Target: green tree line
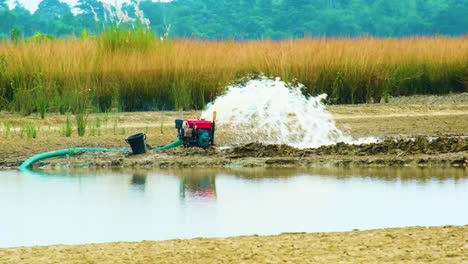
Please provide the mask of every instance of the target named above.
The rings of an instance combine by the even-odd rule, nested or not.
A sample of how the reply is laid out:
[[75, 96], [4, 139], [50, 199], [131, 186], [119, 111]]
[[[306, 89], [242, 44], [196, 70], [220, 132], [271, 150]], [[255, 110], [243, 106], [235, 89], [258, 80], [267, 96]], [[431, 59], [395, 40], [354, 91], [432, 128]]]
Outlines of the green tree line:
[[[160, 35], [167, 33], [174, 37], [213, 39], [271, 39], [298, 38], [306, 36], [337, 37], [373, 36], [382, 37], [396, 37], [418, 35], [463, 35], [468, 33], [468, 0], [291, 0], [175, 0], [171, 2], [142, 1], [139, 7], [151, 22], [151, 30]], [[96, 0], [79, 0], [76, 6], [72, 7], [58, 0], [43, 0], [36, 11], [32, 13], [17, 1], [12, 9], [7, 4], [8, 0], [0, 0], [0, 38], [29, 37], [39, 32], [57, 36], [65, 36], [80, 35], [84, 27], [91, 33], [98, 33], [113, 25], [101, 1]], [[123, 4], [123, 11], [131, 15], [136, 12], [132, 4]], [[132, 26], [128, 22], [126, 26]]]

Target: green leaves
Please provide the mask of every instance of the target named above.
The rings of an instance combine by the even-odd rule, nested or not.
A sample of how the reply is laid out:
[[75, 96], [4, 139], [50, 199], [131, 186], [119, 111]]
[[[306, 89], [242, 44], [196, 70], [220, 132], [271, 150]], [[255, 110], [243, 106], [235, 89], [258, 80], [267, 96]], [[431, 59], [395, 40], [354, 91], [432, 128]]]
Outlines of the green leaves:
[[[120, 11], [116, 13], [125, 15], [142, 14], [151, 21], [153, 32], [162, 36], [170, 26], [172, 37], [192, 37], [214, 39], [264, 39], [299, 38], [305, 36], [358, 36], [367, 35], [383, 37], [396, 37], [412, 35], [462, 35], [468, 33], [468, 20], [465, 16], [468, 12], [468, 0], [398, 0], [394, 1], [382, 0], [261, 0], [250, 1], [244, 0], [237, 1], [225, 0], [179, 0], [169, 2], [143, 1], [137, 11], [132, 3], [123, 4]], [[43, 0], [33, 15], [21, 5], [17, 5], [13, 10], [9, 10], [5, 0], [0, 0], [0, 35], [9, 35], [15, 27], [28, 38], [38, 32], [42, 32], [56, 36], [83, 36], [82, 29], [86, 27], [90, 34], [96, 34], [116, 25], [122, 19], [116, 19], [115, 14], [105, 13], [117, 9], [113, 6], [105, 5], [99, 0], [79, 0], [73, 12], [68, 5], [58, 0]], [[133, 28], [137, 25], [146, 24], [147, 20], [137, 17], [125, 24], [126, 28]], [[18, 34], [14, 41], [18, 41], [21, 34]]]

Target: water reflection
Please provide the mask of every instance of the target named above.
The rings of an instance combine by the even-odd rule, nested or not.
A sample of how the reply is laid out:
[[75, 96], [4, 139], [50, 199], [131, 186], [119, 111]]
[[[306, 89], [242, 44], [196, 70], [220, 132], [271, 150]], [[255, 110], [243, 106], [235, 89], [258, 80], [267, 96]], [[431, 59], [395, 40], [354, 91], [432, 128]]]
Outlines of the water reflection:
[[340, 179], [346, 179], [355, 177], [377, 179], [391, 182], [394, 181], [413, 181], [424, 182], [436, 180], [444, 181], [449, 179], [457, 181], [468, 177], [468, 169], [463, 167], [459, 168], [449, 167], [445, 168], [437, 167], [379, 167], [375, 168], [355, 167], [332, 167], [328, 168], [276, 168], [272, 169], [264, 168], [229, 168], [177, 169], [133, 169], [129, 168], [97, 169], [84, 168], [55, 170], [39, 170], [24, 172], [25, 174], [37, 176], [58, 177], [75, 177], [79, 176], [86, 177], [106, 174], [133, 174], [130, 185], [145, 185], [147, 180], [148, 173], [154, 173], [176, 177], [180, 177], [182, 182], [186, 182], [184, 189], [193, 190], [204, 188], [216, 188], [210, 185], [215, 183], [215, 179], [206, 180], [204, 177], [213, 178], [222, 175], [228, 175], [250, 180], [261, 179], [284, 179], [302, 175], [311, 175], [332, 177]]
[[308, 170], [302, 169], [273, 169], [249, 168], [245, 169], [184, 169], [164, 170], [126, 169], [122, 170], [86, 169], [55, 171], [38, 171], [27, 173], [16, 171], [0, 171], [0, 247], [55, 244], [69, 244], [121, 241], [158, 240], [165, 239], [226, 236], [288, 232], [346, 231], [356, 228], [363, 229], [421, 225], [441, 225], [452, 224], [463, 225], [468, 223], [468, 211], [463, 209], [468, 198], [468, 177], [466, 169], [440, 168], [325, 168]]
[[179, 194], [183, 201], [188, 198], [200, 199], [205, 201], [216, 200], [216, 185], [215, 181], [216, 175], [207, 175], [203, 173], [200, 175], [196, 175], [189, 173], [192, 175], [180, 176], [180, 190]]
[[147, 177], [147, 173], [143, 171], [138, 171], [133, 173], [130, 184], [137, 189], [144, 191], [145, 189]]
[[243, 168], [229, 169], [219, 168], [191, 170], [183, 169], [172, 169], [158, 170], [158, 173], [169, 175], [189, 175], [189, 177], [208, 177], [226, 175], [252, 180], [263, 179], [285, 179], [302, 175], [326, 176], [344, 180], [352, 178], [363, 178], [376, 179], [390, 182], [399, 181], [416, 181], [422, 183], [435, 180], [443, 181], [446, 180], [452, 180], [457, 181], [468, 177], [468, 170], [465, 168], [458, 168], [450, 167], [446, 168], [436, 167], [380, 167], [376, 168], [352, 167], [331, 167], [329, 168], [277, 168], [273, 169], [261, 168]]

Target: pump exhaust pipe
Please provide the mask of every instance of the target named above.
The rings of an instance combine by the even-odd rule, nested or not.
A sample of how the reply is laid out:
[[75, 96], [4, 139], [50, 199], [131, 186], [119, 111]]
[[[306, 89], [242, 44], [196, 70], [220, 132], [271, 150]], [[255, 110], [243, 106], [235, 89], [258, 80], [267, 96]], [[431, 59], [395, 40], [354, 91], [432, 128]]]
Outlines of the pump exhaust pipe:
[[213, 113], [213, 119], [212, 121], [213, 123], [211, 137], [211, 145], [214, 145], [214, 139], [216, 123], [216, 114], [217, 114], [215, 110]]

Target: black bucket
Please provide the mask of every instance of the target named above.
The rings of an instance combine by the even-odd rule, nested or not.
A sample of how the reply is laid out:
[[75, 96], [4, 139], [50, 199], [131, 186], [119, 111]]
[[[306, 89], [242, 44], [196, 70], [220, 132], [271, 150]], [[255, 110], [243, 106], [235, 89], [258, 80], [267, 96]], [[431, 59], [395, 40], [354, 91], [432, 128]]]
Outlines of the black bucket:
[[146, 143], [145, 145], [146, 135], [143, 133], [138, 133], [133, 135], [132, 135], [125, 139], [125, 140], [130, 146], [132, 150], [133, 154], [141, 154], [146, 153]]

